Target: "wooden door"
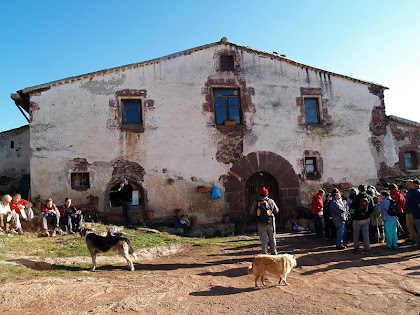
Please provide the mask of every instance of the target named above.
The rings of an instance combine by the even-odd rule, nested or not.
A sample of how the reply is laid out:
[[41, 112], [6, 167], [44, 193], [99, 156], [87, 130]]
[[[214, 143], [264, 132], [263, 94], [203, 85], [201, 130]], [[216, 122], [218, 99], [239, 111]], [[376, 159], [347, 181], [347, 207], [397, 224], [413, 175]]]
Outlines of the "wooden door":
[[274, 200], [279, 208], [280, 203], [279, 194], [279, 189], [278, 184], [276, 180], [273, 176], [268, 173], [263, 172], [259, 172], [254, 174], [248, 179], [245, 190], [246, 212], [247, 222], [255, 222], [255, 217], [250, 215], [250, 209], [252, 205], [254, 200], [260, 198], [260, 194], [259, 192], [262, 187], [268, 188], [269, 193], [268, 197]]

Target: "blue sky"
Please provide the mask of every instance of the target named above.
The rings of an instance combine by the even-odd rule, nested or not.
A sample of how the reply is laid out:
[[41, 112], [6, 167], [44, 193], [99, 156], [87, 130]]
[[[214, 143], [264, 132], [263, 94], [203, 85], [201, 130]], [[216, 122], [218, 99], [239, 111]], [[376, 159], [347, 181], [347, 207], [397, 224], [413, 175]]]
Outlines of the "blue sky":
[[0, 1], [0, 38], [1, 42], [0, 59], [0, 132], [25, 125], [26, 121], [11, 99], [10, 94], [24, 88], [64, 78], [159, 57], [205, 44], [216, 42], [225, 36], [230, 42], [270, 52], [275, 51], [297, 61], [326, 70], [381, 84], [390, 88], [385, 93], [386, 113], [420, 122], [420, 99], [416, 94], [420, 80], [420, 1], [359, 0], [347, 1], [286, 1], [214, 0], [210, 1], [184, 0], [175, 1], [85, 0], [60, 1], [56, 0], [18, 1]]

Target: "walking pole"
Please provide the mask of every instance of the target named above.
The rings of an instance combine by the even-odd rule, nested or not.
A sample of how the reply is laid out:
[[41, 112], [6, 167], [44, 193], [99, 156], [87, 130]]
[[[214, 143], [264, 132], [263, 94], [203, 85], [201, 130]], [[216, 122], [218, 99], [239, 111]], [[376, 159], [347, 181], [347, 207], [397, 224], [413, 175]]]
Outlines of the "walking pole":
[[380, 236], [379, 225], [378, 218], [377, 214], [375, 214], [376, 222], [377, 233], [378, 243], [380, 242]]

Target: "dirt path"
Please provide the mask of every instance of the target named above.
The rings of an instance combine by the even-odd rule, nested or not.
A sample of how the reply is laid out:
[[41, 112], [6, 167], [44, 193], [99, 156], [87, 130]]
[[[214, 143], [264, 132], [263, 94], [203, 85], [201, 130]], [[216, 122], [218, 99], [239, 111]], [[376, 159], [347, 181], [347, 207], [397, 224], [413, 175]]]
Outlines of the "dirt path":
[[350, 249], [336, 252], [331, 244], [312, 235], [283, 233], [278, 235], [278, 247], [280, 252], [296, 254], [298, 265], [288, 277], [289, 286], [276, 286], [278, 280], [269, 275], [266, 288], [254, 289], [252, 276], [247, 275], [246, 269], [259, 250], [257, 246], [235, 246], [234, 240], [228, 248], [214, 250], [203, 256], [201, 248], [189, 248], [176, 252], [164, 252], [146, 260], [145, 255], [135, 263], [136, 271], [127, 272], [121, 260], [110, 261], [108, 257], [99, 260], [99, 269], [93, 274], [86, 270], [86, 276], [69, 279], [59, 278], [47, 278], [6, 284], [0, 287], [0, 314], [103, 314], [118, 313], [161, 314], [364, 314], [420, 314], [420, 251], [408, 246], [401, 246], [399, 250], [390, 252], [381, 249], [382, 244], [372, 245], [376, 252], [370, 256], [355, 253]]

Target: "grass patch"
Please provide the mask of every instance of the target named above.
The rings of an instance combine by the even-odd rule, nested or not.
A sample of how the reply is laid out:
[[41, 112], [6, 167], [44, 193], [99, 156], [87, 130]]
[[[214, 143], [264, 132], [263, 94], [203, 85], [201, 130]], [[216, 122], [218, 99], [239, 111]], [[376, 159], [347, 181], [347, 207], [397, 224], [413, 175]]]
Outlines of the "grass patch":
[[[21, 280], [26, 280], [43, 277], [58, 277], [62, 278], [71, 277], [86, 276], [86, 272], [90, 267], [90, 263], [79, 263], [71, 262], [51, 264], [43, 262], [43, 258], [53, 258], [90, 257], [84, 240], [77, 234], [52, 237], [39, 237], [37, 233], [25, 232], [23, 236], [15, 235], [11, 237], [0, 233], [0, 283]], [[259, 244], [258, 237], [244, 238], [233, 236], [209, 238], [196, 238], [175, 236], [167, 233], [159, 233], [138, 229], [123, 229], [121, 230], [130, 241], [134, 250], [170, 245], [176, 243], [195, 249], [192, 253], [196, 255], [207, 255], [217, 248], [244, 247]], [[96, 233], [101, 234], [113, 227], [101, 224], [93, 224]], [[113, 256], [117, 254], [114, 250], [101, 255]]]

